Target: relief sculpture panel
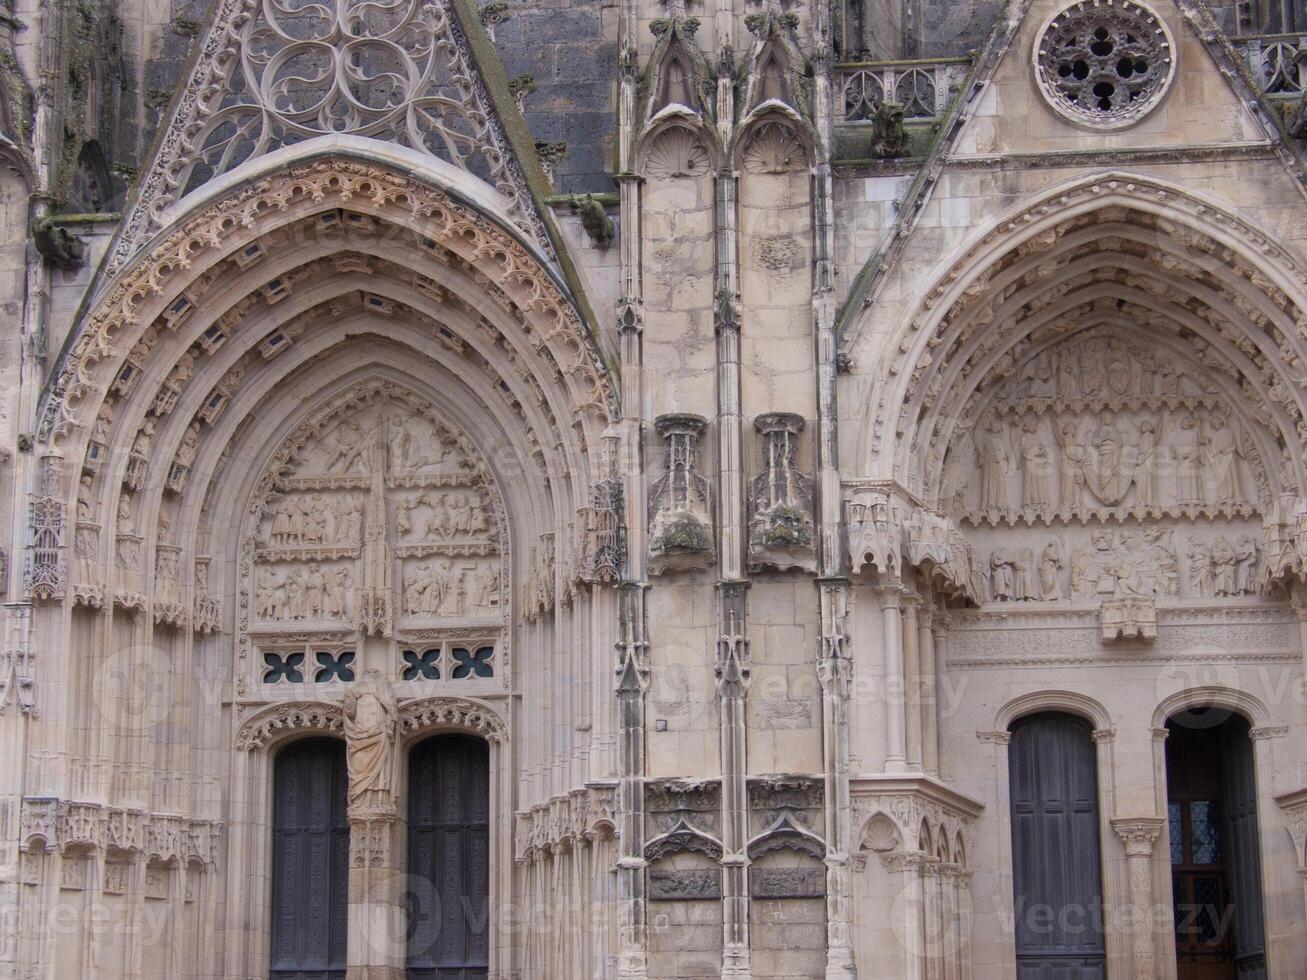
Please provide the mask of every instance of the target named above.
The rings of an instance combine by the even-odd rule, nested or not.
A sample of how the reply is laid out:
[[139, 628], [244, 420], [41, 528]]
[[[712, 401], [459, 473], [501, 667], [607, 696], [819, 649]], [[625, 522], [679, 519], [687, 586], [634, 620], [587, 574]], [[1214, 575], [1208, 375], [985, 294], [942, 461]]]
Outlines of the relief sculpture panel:
[[984, 403], [973, 423], [964, 421], [949, 450], [947, 496], [955, 516], [971, 524], [1079, 522], [1124, 517], [1246, 517], [1256, 512], [1268, 489], [1264, 466], [1214, 384], [1200, 382], [1172, 358], [1114, 336], [1098, 334], [1043, 351], [979, 397]]
[[244, 608], [249, 610], [241, 657], [253, 647], [283, 651], [295, 641], [348, 643], [364, 635], [439, 641], [441, 629], [464, 640], [470, 627], [492, 644], [500, 634], [508, 613], [506, 574], [507, 540], [501, 502], [487, 466], [469, 440], [431, 406], [400, 387], [375, 381], [339, 398], [323, 416], [300, 426], [276, 455], [251, 506], [251, 529], [246, 539]]
[[1256, 442], [1239, 422], [1209, 372], [1113, 330], [1082, 331], [1023, 360], [995, 366], [955, 430], [946, 460], [944, 502], [971, 544], [970, 579], [980, 603], [1022, 604], [1032, 611], [1040, 604], [1062, 602], [1098, 609], [1103, 638], [1156, 636], [1156, 606], [1257, 596], [1262, 576], [1262, 517], [1272, 492]]

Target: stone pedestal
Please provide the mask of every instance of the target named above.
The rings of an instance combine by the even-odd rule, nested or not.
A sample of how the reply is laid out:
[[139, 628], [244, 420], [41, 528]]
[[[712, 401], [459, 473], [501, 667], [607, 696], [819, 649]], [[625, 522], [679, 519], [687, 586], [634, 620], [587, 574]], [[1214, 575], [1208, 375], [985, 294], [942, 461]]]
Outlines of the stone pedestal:
[[395, 862], [400, 849], [397, 845], [398, 823], [396, 811], [392, 808], [350, 813], [350, 858], [348, 892], [348, 949], [347, 980], [404, 980], [407, 926], [404, 902], [405, 876]]

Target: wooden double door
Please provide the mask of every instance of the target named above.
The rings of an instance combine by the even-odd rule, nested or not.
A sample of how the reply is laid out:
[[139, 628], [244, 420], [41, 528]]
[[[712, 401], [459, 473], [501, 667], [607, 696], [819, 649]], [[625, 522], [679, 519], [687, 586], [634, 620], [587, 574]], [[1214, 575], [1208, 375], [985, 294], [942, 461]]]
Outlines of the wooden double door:
[[[489, 751], [484, 741], [466, 736], [437, 736], [418, 744], [410, 754], [407, 820], [407, 871], [405, 899], [408, 922], [406, 975], [413, 980], [482, 980], [488, 975], [489, 899]], [[347, 815], [347, 780], [344, 744], [336, 739], [310, 739], [293, 744], [280, 753], [274, 763], [270, 980], [345, 980], [347, 963], [349, 834]]]

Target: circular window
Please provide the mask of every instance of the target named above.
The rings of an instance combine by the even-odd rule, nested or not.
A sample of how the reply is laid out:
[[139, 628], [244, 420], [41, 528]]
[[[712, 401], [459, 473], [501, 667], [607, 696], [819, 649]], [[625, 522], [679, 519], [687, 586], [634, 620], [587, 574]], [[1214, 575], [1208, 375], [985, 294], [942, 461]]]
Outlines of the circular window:
[[1101, 129], [1113, 129], [1132, 125], [1156, 105], [1175, 72], [1175, 50], [1171, 35], [1159, 18], [1145, 6], [1125, 0], [1110, 4], [1097, 0], [1082, 0], [1054, 16], [1039, 35], [1035, 50], [1035, 68], [1041, 92], [1054, 109], [1075, 122]]

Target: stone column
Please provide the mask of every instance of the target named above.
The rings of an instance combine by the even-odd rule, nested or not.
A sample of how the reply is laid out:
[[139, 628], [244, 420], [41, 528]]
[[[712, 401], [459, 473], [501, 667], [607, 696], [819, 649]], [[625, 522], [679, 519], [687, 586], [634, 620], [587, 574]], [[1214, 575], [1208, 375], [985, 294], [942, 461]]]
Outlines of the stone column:
[[1163, 824], [1162, 817], [1114, 818], [1111, 825], [1125, 845], [1128, 868], [1130, 902], [1133, 910], [1132, 980], [1153, 980], [1155, 973], [1155, 945], [1153, 931], [1153, 913], [1152, 856], [1154, 843], [1160, 835]]
[[723, 891], [722, 905], [723, 927], [722, 977], [750, 977], [748, 858], [746, 852], [748, 841], [748, 811], [746, 737], [746, 706], [750, 672], [748, 642], [744, 632], [747, 582], [721, 582], [718, 586], [720, 632], [715, 670], [720, 706], [720, 748], [722, 764], [721, 800]]
[[903, 674], [902, 699], [904, 704], [906, 756], [908, 770], [920, 771], [923, 767], [921, 675], [919, 651], [918, 620], [920, 597], [916, 592], [908, 592], [902, 598], [902, 628]]
[[349, 814], [350, 837], [350, 860], [348, 886], [347, 980], [403, 980], [406, 949], [406, 924], [401, 891], [403, 872], [395, 865], [399, 849], [396, 845], [398, 822], [394, 805], [389, 810], [353, 811]]
[[616, 694], [618, 706], [619, 753], [618, 814], [619, 833], [618, 882], [618, 976], [624, 980], [644, 980], [648, 974], [646, 912], [644, 775], [645, 771], [645, 695], [649, 682], [648, 644], [646, 630], [645, 585], [626, 581], [620, 588], [620, 637], [617, 647], [618, 659]]
[[889, 872], [895, 876], [896, 897], [892, 905], [900, 910], [899, 919], [892, 924], [903, 952], [903, 969], [900, 980], [924, 980], [924, 951], [922, 947], [924, 904], [922, 872], [929, 855], [919, 851], [898, 851], [882, 856], [882, 861]]
[[922, 757], [923, 767], [928, 774], [939, 776], [939, 753], [938, 682], [934, 633], [934, 612], [929, 608], [923, 608], [918, 614], [918, 652], [920, 667], [920, 710], [922, 725]]
[[850, 864], [851, 838], [851, 805], [849, 779], [848, 697], [853, 669], [845, 645], [848, 591], [847, 580], [819, 581], [823, 635], [821, 657], [818, 662], [818, 676], [822, 690], [822, 719], [826, 847], [827, 887], [827, 950], [825, 980], [852, 980], [856, 975], [852, 944], [852, 909]]
[[907, 755], [904, 705], [904, 691], [901, 604], [903, 589], [897, 580], [886, 579], [876, 588], [881, 602], [885, 674], [886, 731], [887, 739], [884, 772], [905, 772]]

